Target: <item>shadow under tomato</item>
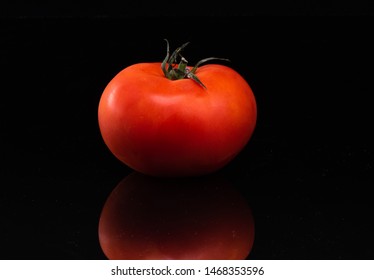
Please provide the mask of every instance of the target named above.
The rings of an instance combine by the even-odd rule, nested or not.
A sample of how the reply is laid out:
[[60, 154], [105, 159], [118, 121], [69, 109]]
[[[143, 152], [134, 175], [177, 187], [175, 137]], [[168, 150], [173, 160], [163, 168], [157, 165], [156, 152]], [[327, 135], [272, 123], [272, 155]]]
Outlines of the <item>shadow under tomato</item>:
[[168, 179], [148, 177], [137, 173], [132, 173], [121, 181], [107, 198], [101, 213], [98, 232], [101, 248], [108, 259], [132, 259], [136, 260], [177, 259], [223, 259], [246, 259], [252, 249], [254, 238], [254, 222], [251, 210], [241, 193], [221, 177], [214, 175], [200, 178], [182, 179]]

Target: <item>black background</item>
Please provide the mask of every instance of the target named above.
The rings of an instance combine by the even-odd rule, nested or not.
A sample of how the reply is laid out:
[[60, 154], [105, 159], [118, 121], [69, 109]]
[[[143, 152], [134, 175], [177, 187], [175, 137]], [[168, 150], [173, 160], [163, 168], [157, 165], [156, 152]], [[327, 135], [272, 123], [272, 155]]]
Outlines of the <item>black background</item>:
[[[336, 11], [331, 1], [323, 11], [316, 6], [298, 6], [288, 9], [259, 7], [255, 10], [227, 7], [197, 11], [189, 6], [175, 11], [171, 8], [164, 10], [155, 5], [146, 10], [135, 0], [131, 8], [119, 10], [98, 7], [70, 9], [64, 7], [49, 9], [44, 6], [23, 6], [17, 10], [14, 2], [8, 14], [2, 10], [0, 21], [0, 64], [1, 68], [0, 133], [1, 156], [0, 161], [0, 259], [105, 259], [98, 242], [97, 230], [100, 213], [106, 199], [117, 183], [132, 172], [112, 156], [101, 139], [97, 121], [97, 108], [101, 93], [112, 77], [125, 67], [138, 62], [160, 61], [165, 57], [165, 37], [173, 49], [186, 42], [191, 42], [183, 54], [192, 64], [205, 57], [216, 56], [229, 58], [231, 67], [238, 71], [250, 84], [256, 97], [258, 108], [258, 123], [252, 138], [240, 155], [219, 172], [234, 184], [246, 197], [253, 212], [256, 226], [256, 239], [249, 259], [373, 259], [373, 206], [371, 195], [374, 168], [372, 95], [373, 91], [373, 52], [372, 31], [374, 22], [368, 9], [342, 6]], [[363, 15], [356, 17], [323, 17], [323, 15]], [[279, 10], [289, 17], [278, 16]], [[303, 17], [297, 15], [318, 15], [313, 17]]]

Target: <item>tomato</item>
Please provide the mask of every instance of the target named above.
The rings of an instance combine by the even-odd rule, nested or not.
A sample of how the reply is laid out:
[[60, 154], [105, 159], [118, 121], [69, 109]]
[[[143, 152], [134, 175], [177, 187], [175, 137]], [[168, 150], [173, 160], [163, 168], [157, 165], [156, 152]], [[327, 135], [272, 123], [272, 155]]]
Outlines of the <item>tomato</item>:
[[100, 217], [98, 231], [100, 245], [107, 258], [113, 260], [158, 260], [207, 259], [238, 260], [248, 258], [253, 246], [255, 232], [253, 215], [247, 201], [239, 191], [223, 178], [216, 176], [204, 176], [204, 178], [190, 178], [183, 180], [176, 178], [160, 178], [147, 176], [134, 172], [122, 180], [114, 189], [105, 202]]
[[182, 61], [179, 65], [174, 63], [175, 57], [179, 57], [182, 46], [170, 56], [169, 51], [163, 63], [159, 62], [134, 64], [120, 71], [108, 84], [103, 92], [99, 103], [98, 114], [99, 128], [105, 143], [114, 156], [131, 168], [145, 174], [157, 176], [193, 176], [211, 173], [225, 166], [243, 149], [251, 137], [256, 125], [257, 111], [255, 97], [248, 83], [238, 72], [227, 66], [216, 64], [208, 64], [198, 68], [187, 65], [187, 61], [182, 57]]

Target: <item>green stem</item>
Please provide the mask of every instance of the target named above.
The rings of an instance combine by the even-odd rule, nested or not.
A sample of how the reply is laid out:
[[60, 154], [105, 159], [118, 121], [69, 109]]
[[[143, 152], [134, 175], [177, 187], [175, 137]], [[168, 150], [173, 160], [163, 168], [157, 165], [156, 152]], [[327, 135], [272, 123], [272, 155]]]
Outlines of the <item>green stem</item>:
[[[181, 51], [190, 43], [188, 42], [184, 44], [178, 48], [170, 55], [169, 43], [167, 39], [165, 39], [167, 46], [167, 51], [166, 56], [163, 61], [161, 65], [162, 70], [166, 78], [173, 80], [177, 80], [186, 78], [191, 79], [197, 83], [201, 86], [206, 89], [205, 85], [204, 85], [196, 75], [197, 68], [202, 64], [208, 61], [213, 60], [218, 60], [229, 61], [228, 59], [222, 58], [212, 57], [203, 59], [198, 62], [191, 70], [187, 67], [189, 62], [181, 55]], [[181, 57], [181, 59], [178, 65], [177, 61], [177, 57]]]

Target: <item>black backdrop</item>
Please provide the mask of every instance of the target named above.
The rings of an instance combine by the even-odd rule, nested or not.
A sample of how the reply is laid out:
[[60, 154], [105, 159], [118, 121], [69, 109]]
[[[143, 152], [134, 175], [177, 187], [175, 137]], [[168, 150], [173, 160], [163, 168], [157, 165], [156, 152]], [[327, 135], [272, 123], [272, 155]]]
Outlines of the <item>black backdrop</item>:
[[248, 201], [255, 219], [256, 237], [249, 259], [373, 259], [373, 205], [370, 193], [373, 183], [374, 160], [372, 103], [370, 98], [373, 93], [372, 17], [252, 17], [247, 15], [227, 16], [212, 12], [209, 16], [158, 16], [127, 14], [70, 15], [64, 10], [47, 17], [37, 8], [31, 16], [26, 8], [18, 15], [10, 13], [0, 19], [0, 61], [1, 65], [0, 136], [1, 153], [0, 202], [0, 259], [105, 259], [98, 242], [97, 226], [103, 204], [115, 186], [132, 171], [114, 158], [103, 144], [97, 124], [97, 107], [101, 93], [111, 78], [124, 67], [138, 62], [161, 61], [165, 54], [165, 37], [174, 48], [190, 40], [184, 54], [192, 63], [209, 56], [227, 57], [231, 60], [230, 66], [243, 75], [253, 89], [258, 104], [258, 123], [252, 138], [241, 154], [220, 172], [240, 190]]

